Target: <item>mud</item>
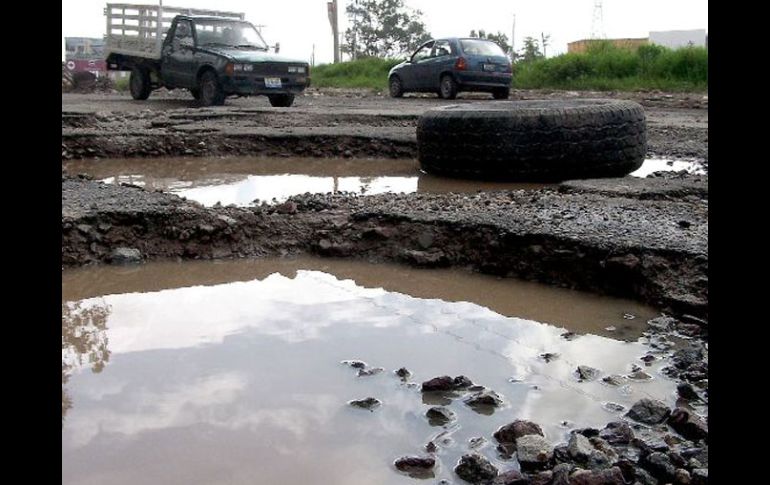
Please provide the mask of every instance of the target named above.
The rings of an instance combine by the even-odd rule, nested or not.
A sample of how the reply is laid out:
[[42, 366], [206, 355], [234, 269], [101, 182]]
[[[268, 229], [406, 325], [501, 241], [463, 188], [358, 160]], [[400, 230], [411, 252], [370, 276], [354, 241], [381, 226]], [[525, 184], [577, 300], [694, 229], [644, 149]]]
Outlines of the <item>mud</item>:
[[[64, 178], [62, 194], [62, 263], [68, 266], [110, 261], [117, 247], [137, 249], [144, 259], [170, 258], [209, 259], [305, 254], [400, 262], [421, 267], [468, 267], [491, 275], [510, 276], [637, 299], [677, 313], [687, 313], [707, 318], [708, 224], [708, 201], [700, 196], [679, 195], [666, 184], [666, 197], [654, 197], [655, 187], [647, 187], [644, 198], [626, 197], [605, 189], [606, 181], [554, 190], [488, 192], [474, 195], [390, 194], [361, 197], [337, 195], [309, 195], [293, 197], [280, 206], [207, 208], [172, 195], [78, 179]], [[658, 185], [658, 179], [641, 179]], [[705, 181], [696, 182], [706, 191]]]
[[[361, 91], [336, 92], [325, 90], [314, 90], [298, 98], [292, 108], [271, 108], [263, 98], [235, 98], [222, 107], [200, 109], [188, 94], [174, 92], [156, 93], [146, 102], [135, 102], [126, 94], [62, 94], [62, 160], [85, 158], [117, 158], [159, 156], [205, 156], [234, 155], [340, 157], [417, 158], [415, 129], [418, 118], [425, 110], [448, 104], [472, 102], [487, 98], [482, 95], [466, 95], [452, 102], [424, 96], [394, 99]], [[553, 97], [613, 97], [636, 100], [645, 106], [648, 123], [648, 158], [693, 158], [708, 163], [708, 100], [702, 95], [678, 95], [658, 93], [624, 93], [521, 91], [512, 93], [512, 99], [539, 99]]]

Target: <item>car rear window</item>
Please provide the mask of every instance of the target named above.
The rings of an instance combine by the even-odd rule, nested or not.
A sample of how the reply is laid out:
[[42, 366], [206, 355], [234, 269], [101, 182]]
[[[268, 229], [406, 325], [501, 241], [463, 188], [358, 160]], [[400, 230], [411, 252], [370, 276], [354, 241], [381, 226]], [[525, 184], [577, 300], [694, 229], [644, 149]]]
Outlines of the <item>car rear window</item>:
[[464, 53], [471, 55], [505, 56], [505, 54], [501, 47], [494, 42], [474, 39], [465, 39], [460, 41], [461, 47]]

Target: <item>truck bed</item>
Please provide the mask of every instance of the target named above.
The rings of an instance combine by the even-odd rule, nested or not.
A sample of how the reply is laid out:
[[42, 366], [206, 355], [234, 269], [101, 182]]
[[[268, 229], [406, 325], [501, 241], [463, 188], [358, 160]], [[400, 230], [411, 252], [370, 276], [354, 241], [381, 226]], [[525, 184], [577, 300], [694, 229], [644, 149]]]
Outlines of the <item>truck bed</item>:
[[245, 17], [244, 13], [198, 9], [163, 6], [162, 10], [158, 5], [145, 5], [108, 3], [104, 11], [107, 23], [105, 39], [105, 57], [115, 54], [158, 60], [161, 58], [161, 48], [164, 37], [169, 28], [174, 17], [181, 14], [190, 15], [225, 17], [243, 20]]

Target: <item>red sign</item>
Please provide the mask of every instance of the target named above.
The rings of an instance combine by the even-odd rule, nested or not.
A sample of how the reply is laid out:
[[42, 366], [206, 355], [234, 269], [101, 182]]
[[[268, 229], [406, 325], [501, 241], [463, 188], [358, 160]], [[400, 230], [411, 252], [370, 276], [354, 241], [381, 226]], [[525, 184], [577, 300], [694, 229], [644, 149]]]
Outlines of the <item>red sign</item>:
[[106, 61], [102, 59], [92, 59], [88, 60], [76, 59], [66, 60], [65, 64], [69, 70], [74, 72], [87, 71], [92, 72], [97, 71], [102, 72], [107, 71]]

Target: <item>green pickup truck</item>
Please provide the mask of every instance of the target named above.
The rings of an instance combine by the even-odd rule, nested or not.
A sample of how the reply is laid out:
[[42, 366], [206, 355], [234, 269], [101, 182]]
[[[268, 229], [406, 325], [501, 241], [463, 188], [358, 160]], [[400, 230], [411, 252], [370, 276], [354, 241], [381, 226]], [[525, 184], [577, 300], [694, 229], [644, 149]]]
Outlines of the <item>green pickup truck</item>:
[[[242, 96], [265, 95], [273, 107], [290, 107], [295, 96], [310, 85], [310, 67], [307, 62], [283, 57], [271, 52], [258, 30], [239, 13], [170, 8], [142, 5], [106, 4], [107, 32], [105, 50], [108, 70], [131, 71], [129, 86], [132, 97], [138, 100], [147, 100], [152, 90], [162, 87], [169, 89], [187, 89], [204, 106], [223, 105], [226, 97], [233, 95]], [[164, 14], [177, 13], [166, 28]]]

